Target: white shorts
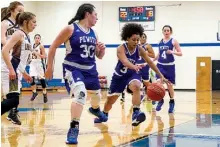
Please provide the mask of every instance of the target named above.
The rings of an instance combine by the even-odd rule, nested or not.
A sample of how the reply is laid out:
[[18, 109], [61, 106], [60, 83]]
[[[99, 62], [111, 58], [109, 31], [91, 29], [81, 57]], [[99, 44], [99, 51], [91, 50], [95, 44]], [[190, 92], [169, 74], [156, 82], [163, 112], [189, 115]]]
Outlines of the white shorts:
[[[16, 92], [20, 93], [21, 84], [21, 80], [19, 80], [19, 78], [17, 78], [17, 79], [12, 81], [12, 80], [9, 79], [9, 72], [7, 71], [1, 71], [1, 82], [2, 90], [2, 94], [6, 96], [8, 93], [12, 93]], [[19, 75], [18, 73], [18, 77], [22, 74]]]
[[38, 61], [32, 60], [30, 64], [30, 76], [32, 77], [36, 77], [41, 79], [44, 78], [44, 70], [43, 65], [41, 61], [42, 60], [36, 60]]

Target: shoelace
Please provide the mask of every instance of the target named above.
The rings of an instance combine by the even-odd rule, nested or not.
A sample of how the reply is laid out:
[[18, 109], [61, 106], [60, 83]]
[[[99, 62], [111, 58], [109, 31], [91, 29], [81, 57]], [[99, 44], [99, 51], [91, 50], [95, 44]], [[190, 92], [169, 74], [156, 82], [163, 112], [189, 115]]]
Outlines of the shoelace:
[[75, 138], [77, 135], [77, 131], [76, 131], [73, 129], [71, 129], [70, 132], [70, 137]]
[[16, 117], [17, 115], [20, 119], [20, 115], [17, 113], [18, 111], [19, 110], [15, 111], [12, 115], [12, 117], [17, 119]]

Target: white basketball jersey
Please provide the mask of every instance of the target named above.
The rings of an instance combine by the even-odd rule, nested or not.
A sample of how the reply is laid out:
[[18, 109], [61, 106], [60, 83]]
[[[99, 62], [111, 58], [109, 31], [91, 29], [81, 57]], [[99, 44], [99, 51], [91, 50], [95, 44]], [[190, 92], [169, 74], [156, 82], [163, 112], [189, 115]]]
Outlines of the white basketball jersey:
[[[35, 43], [33, 46], [33, 51], [37, 52], [37, 53], [41, 54], [40, 44], [36, 45]], [[33, 53], [32, 53], [31, 57], [32, 61], [37, 60], [39, 61], [40, 60], [41, 62], [41, 58]]]
[[10, 39], [12, 35], [18, 28], [18, 26], [14, 27], [14, 23], [9, 19], [7, 19], [8, 23], [8, 27], [6, 33], [6, 40]]
[[[6, 19], [6, 20], [8, 24], [7, 30], [6, 31], [6, 35], [5, 33], [6, 37], [6, 40], [9, 40], [14, 32], [18, 29], [18, 27], [14, 27], [13, 28], [14, 24], [10, 19]], [[1, 54], [1, 64], [2, 68], [1, 66], [1, 71], [8, 71], [7, 65], [5, 63]], [[11, 55], [12, 51], [10, 51], [10, 57], [11, 59]]]
[[[29, 36], [24, 32], [24, 38], [22, 42], [19, 42], [14, 46], [12, 54], [12, 58], [11, 61], [15, 71], [18, 69], [19, 71], [24, 72], [28, 61], [28, 59], [33, 49], [32, 48]], [[21, 31], [23, 32], [22, 29]]]

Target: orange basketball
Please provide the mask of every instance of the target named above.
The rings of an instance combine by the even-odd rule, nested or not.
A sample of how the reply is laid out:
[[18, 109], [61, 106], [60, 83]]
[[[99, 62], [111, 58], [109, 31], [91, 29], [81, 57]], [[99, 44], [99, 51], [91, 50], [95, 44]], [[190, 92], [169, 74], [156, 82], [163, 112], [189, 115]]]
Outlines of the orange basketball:
[[150, 84], [147, 88], [147, 95], [151, 100], [155, 101], [159, 101], [164, 98], [165, 94], [165, 89], [163, 85], [159, 83], [154, 83]]

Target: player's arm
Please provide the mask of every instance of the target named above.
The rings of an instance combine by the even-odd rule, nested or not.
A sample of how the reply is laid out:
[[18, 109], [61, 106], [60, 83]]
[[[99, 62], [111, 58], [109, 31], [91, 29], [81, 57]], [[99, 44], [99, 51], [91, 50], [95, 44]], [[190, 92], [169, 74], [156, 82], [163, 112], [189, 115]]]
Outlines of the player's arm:
[[179, 56], [182, 56], [182, 52], [179, 44], [177, 40], [173, 39], [172, 42], [175, 48], [175, 51], [172, 51], [172, 54]]
[[125, 54], [125, 50], [123, 45], [122, 45], [118, 47], [117, 50], [117, 56], [120, 61], [121, 61], [124, 66], [130, 68], [128, 69], [137, 70], [137, 66], [136, 66], [128, 60], [128, 59]]
[[142, 47], [139, 47], [140, 52], [140, 56], [146, 61], [150, 68], [154, 70], [160, 77], [161, 78], [165, 78], [163, 76], [157, 67], [149, 57], [145, 51]]
[[3, 47], [6, 43], [6, 32], [8, 27], [7, 20], [6, 22], [5, 20], [1, 22], [1, 44], [3, 44]]
[[57, 48], [63, 43], [69, 39], [72, 34], [74, 29], [73, 25], [69, 25], [67, 26], [63, 29], [61, 31], [55, 39], [49, 49], [48, 56], [48, 61], [47, 68], [51, 70], [52, 70], [54, 58], [56, 51]]
[[[160, 52], [158, 50], [158, 54], [156, 56], [153, 60], [154, 61], [158, 60], [160, 55]], [[158, 49], [159, 50], [159, 46], [160, 42], [158, 42]], [[161, 41], [162, 41], [162, 40], [161, 39]]]
[[43, 45], [40, 45], [40, 56], [43, 60], [44, 59], [46, 58], [46, 54], [45, 49]]
[[96, 38], [97, 38], [97, 42], [95, 52], [97, 58], [102, 59], [105, 54], [105, 48], [106, 48], [104, 43], [99, 42], [98, 36], [96, 32], [94, 31]]
[[158, 60], [159, 58], [160, 53], [159, 52], [153, 60], [154, 61]]
[[147, 44], [146, 47], [148, 52], [148, 56], [152, 58], [155, 58], [155, 54], [153, 49], [151, 45], [149, 44]]
[[9, 56], [10, 49], [12, 49], [15, 45], [17, 43], [21, 40], [23, 36], [22, 35], [19, 31], [16, 31], [12, 36], [6, 43], [4, 47], [3, 45], [2, 54], [3, 58], [9, 70], [14, 70], [10, 60], [10, 54]]

